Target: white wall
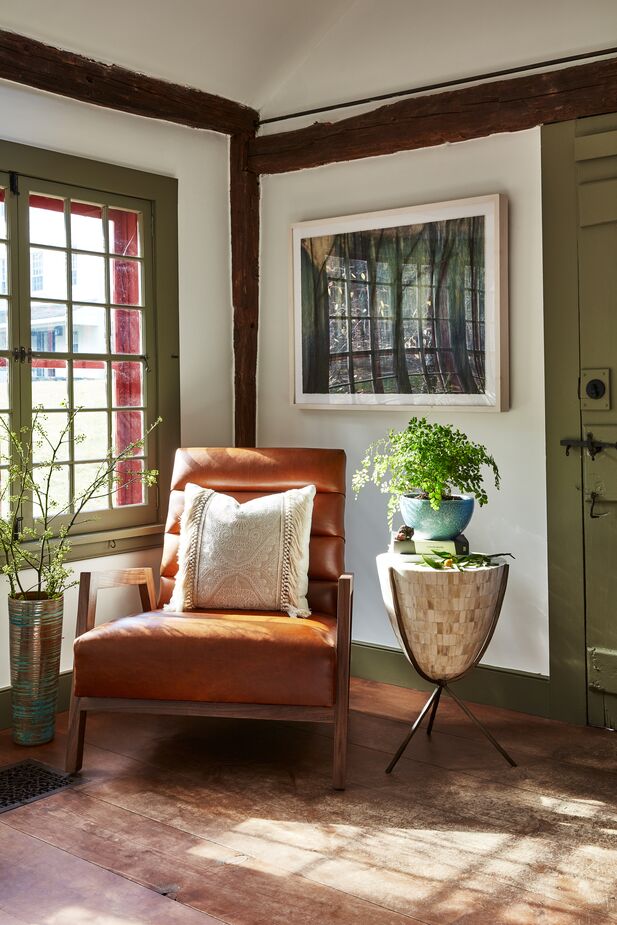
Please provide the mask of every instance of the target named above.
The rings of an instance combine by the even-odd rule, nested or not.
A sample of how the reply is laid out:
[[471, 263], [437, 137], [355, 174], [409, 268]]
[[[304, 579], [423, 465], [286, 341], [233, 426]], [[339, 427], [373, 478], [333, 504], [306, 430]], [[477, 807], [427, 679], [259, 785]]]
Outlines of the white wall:
[[[228, 138], [113, 112], [4, 83], [0, 85], [0, 138], [179, 178], [179, 220], [181, 423], [182, 442], [186, 445], [228, 445], [232, 440], [232, 359], [228, 187]], [[150, 565], [158, 568], [160, 552], [152, 551], [75, 564], [74, 569]], [[0, 584], [0, 688], [9, 685], [8, 652], [8, 622], [4, 585]], [[69, 668], [75, 617], [75, 591], [67, 598], [62, 668]], [[123, 594], [118, 600], [118, 608], [136, 608], [131, 595]], [[19, 164], [6, 165], [19, 171]]]
[[[540, 167], [540, 132], [523, 132], [263, 178], [262, 225], [262, 277], [258, 405], [258, 441], [259, 445], [336, 446], [347, 450], [349, 478], [368, 444], [392, 427], [403, 428], [412, 411], [306, 411], [291, 406], [289, 395], [289, 228], [293, 222], [499, 192], [508, 195], [510, 208], [510, 268], [511, 410], [504, 414], [434, 411], [426, 417], [459, 426], [473, 439], [485, 443], [500, 465], [503, 490], [490, 492], [489, 506], [477, 511], [467, 533], [474, 550], [510, 551], [516, 556], [500, 624], [484, 660], [485, 664], [548, 674], [548, 631], [544, 422]], [[355, 502], [349, 494], [347, 512], [347, 567], [356, 573], [354, 639], [395, 646], [379, 594], [374, 557], [387, 546], [386, 498], [370, 487]]]

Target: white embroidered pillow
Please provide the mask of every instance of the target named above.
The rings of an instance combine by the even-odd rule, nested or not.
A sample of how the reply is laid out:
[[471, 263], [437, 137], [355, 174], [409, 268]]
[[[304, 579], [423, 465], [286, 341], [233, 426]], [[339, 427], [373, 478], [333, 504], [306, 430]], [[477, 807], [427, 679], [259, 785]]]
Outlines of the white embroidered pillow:
[[313, 504], [316, 488], [312, 485], [254, 499], [240, 505], [233, 497], [188, 483], [185, 489], [185, 507], [181, 521], [181, 538], [178, 558], [179, 566], [174, 592], [166, 609], [176, 611], [196, 609], [278, 610], [293, 616], [310, 616], [307, 600], [309, 548]]

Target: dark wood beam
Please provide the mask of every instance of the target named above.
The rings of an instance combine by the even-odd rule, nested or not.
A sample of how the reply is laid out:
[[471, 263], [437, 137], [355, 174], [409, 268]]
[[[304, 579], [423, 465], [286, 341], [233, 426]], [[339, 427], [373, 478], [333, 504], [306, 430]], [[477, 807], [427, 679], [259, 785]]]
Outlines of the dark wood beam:
[[252, 447], [256, 445], [257, 388], [256, 383], [259, 305], [259, 251], [260, 229], [260, 200], [259, 177], [248, 168], [248, 148], [253, 136], [249, 134], [231, 135], [230, 144], [230, 198], [233, 322], [234, 376], [234, 433], [236, 446]]
[[116, 65], [108, 65], [9, 31], [0, 30], [0, 78], [85, 102], [146, 117], [228, 134], [253, 130], [258, 118], [257, 112], [249, 107], [231, 100], [199, 90], [140, 74]]
[[261, 174], [271, 174], [315, 167], [329, 163], [352, 160], [487, 136], [494, 133], [519, 131], [543, 124], [617, 111], [617, 57], [605, 60], [526, 76], [484, 83], [456, 90], [409, 98], [362, 114], [331, 123], [323, 122], [298, 130], [257, 137], [250, 145], [249, 162], [251, 169]]

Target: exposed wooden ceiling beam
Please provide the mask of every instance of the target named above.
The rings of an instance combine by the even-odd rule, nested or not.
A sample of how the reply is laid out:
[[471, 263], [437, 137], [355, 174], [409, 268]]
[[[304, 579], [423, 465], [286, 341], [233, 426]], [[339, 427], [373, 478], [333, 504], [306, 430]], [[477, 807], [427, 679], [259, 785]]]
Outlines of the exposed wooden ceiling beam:
[[334, 162], [346, 161], [482, 137], [495, 133], [517, 131], [552, 122], [617, 111], [617, 57], [605, 60], [526, 76], [484, 83], [462, 89], [409, 98], [338, 122], [321, 122], [302, 129], [257, 137], [249, 147], [249, 166], [258, 174], [273, 174], [314, 167]]
[[146, 117], [228, 134], [253, 131], [259, 114], [250, 107], [210, 93], [147, 76], [116, 65], [108, 65], [9, 31], [0, 30], [0, 78], [85, 102]]

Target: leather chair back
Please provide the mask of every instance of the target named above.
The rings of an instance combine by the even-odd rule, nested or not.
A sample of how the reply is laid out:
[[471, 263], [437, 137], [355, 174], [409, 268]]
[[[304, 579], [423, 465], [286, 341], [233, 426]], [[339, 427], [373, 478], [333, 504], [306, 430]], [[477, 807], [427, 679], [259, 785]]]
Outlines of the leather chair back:
[[160, 607], [170, 600], [175, 581], [181, 516], [184, 508], [184, 488], [188, 482], [230, 495], [241, 503], [265, 495], [311, 484], [316, 486], [317, 492], [314, 503], [310, 547], [308, 603], [312, 611], [330, 615], [336, 615], [337, 580], [344, 571], [345, 452], [337, 449], [273, 448], [182, 448], [177, 450], [173, 472], [161, 570]]

